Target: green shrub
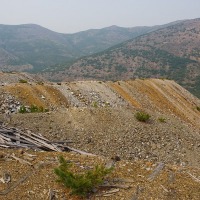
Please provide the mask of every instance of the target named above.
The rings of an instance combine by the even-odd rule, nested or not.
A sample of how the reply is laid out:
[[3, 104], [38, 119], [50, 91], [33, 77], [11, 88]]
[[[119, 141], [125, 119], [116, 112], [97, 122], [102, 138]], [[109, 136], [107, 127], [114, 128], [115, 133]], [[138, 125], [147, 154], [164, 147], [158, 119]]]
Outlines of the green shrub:
[[46, 108], [45, 107], [44, 112], [49, 112], [49, 110], [50, 109]]
[[166, 123], [166, 119], [162, 117], [161, 117], [157, 119], [159, 120], [158, 121], [162, 123]]
[[31, 113], [38, 112], [44, 112], [44, 108], [42, 106], [38, 107], [35, 105], [31, 105], [30, 107], [30, 111]]
[[20, 78], [19, 83], [27, 83], [27, 80], [21, 79]]
[[24, 105], [22, 105], [21, 107], [20, 105], [19, 113], [26, 113], [27, 111]]
[[72, 167], [72, 163], [67, 162], [61, 155], [59, 158], [60, 165], [59, 167], [54, 169], [55, 174], [58, 176], [58, 180], [56, 181], [63, 183], [66, 187], [71, 189], [72, 190], [72, 194], [75, 194], [81, 196], [85, 196], [91, 192], [93, 188], [97, 187], [101, 184], [102, 184], [105, 177], [108, 174], [112, 171], [112, 168], [107, 169], [103, 166], [101, 166], [97, 165], [93, 170], [89, 170], [85, 172], [81, 173], [74, 173], [69, 169]]
[[19, 113], [36, 113], [43, 112], [47, 112], [50, 110], [47, 108], [43, 108], [42, 106], [38, 107], [35, 105], [31, 105], [31, 106], [27, 108], [23, 105], [21, 107], [20, 105]]
[[105, 107], [107, 107], [111, 106], [109, 102], [105, 102]]
[[145, 122], [149, 120], [150, 119], [150, 115], [144, 112], [137, 112], [135, 115], [135, 117], [138, 121]]
[[44, 85], [44, 82], [40, 81], [36, 83], [39, 85]]
[[199, 111], [200, 111], [200, 107], [198, 106], [195, 108]]
[[96, 101], [92, 103], [92, 106], [95, 108], [99, 107], [98, 106], [98, 101], [97, 103]]

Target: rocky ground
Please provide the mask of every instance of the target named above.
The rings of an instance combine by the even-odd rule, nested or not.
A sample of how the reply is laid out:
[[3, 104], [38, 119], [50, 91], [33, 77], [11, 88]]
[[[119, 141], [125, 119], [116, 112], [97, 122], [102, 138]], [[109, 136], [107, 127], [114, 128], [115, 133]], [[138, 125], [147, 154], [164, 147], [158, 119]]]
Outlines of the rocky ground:
[[[117, 162], [114, 169], [110, 175], [106, 178], [106, 182], [115, 186], [115, 188], [107, 187], [103, 187], [95, 193], [91, 195], [89, 199], [93, 199], [98, 200], [102, 199], [107, 200], [119, 200], [148, 199], [182, 199], [180, 200], [188, 199], [199, 200], [200, 188], [199, 181], [195, 178], [200, 176], [199, 168], [186, 167], [166, 164], [158, 173], [155, 173], [157, 167], [159, 163], [154, 164], [149, 162], [137, 161], [139, 162], [122, 160]], [[24, 151], [20, 150], [16, 151], [10, 150], [1, 150], [0, 169], [1, 171], [10, 175], [12, 181], [6, 184], [0, 183], [0, 199], [5, 199], [9, 200], [14, 199], [18, 200], [19, 199], [25, 200], [30, 199], [49, 199], [49, 193], [52, 192], [56, 195], [54, 199], [65, 200], [75, 200], [82, 199], [75, 196], [70, 196], [70, 191], [55, 181], [56, 179], [53, 169], [58, 166], [58, 160], [57, 158], [61, 153]], [[104, 157], [94, 157], [82, 156], [72, 153], [62, 153], [65, 159], [69, 160], [74, 163], [74, 171], [79, 172], [93, 167], [98, 164], [104, 164], [109, 161]], [[14, 153], [16, 157], [18, 157], [28, 161], [31, 165], [18, 162], [14, 159], [10, 157]], [[8, 192], [6, 195], [1, 194], [4, 192]], [[11, 188], [9, 192], [7, 188]]]
[[31, 75], [27, 73], [19, 72], [21, 73], [17, 72], [4, 73], [0, 71], [0, 85], [4, 86], [5, 85], [12, 83], [17, 83], [21, 81], [19, 80], [25, 80], [31, 82], [39, 82], [44, 81], [41, 77], [33, 75]]
[[169, 118], [164, 115], [167, 121], [166, 123], [161, 123], [156, 119], [161, 115], [154, 116], [149, 123], [138, 122], [134, 117], [134, 111], [123, 109], [120, 110], [111, 108], [99, 109], [85, 109], [73, 108], [68, 111], [64, 111], [45, 113], [31, 114], [23, 114], [13, 115], [10, 124], [15, 127], [21, 128], [21, 127], [29, 129], [36, 133], [38, 132], [51, 140], [70, 140], [74, 142], [70, 145], [81, 150], [99, 155], [111, 157], [117, 155], [124, 159], [134, 160], [138, 160], [142, 159], [146, 161], [156, 162], [161, 161], [166, 161], [172, 164], [191, 165], [200, 166], [200, 161], [199, 157], [200, 153], [200, 139], [199, 132], [192, 129], [192, 126], [186, 124], [172, 116]]
[[[15, 80], [12, 75], [7, 74], [0, 89], [0, 119], [6, 126], [17, 127], [22, 130], [28, 129], [41, 134], [51, 140], [72, 140], [70, 146], [99, 156], [93, 157], [86, 157], [71, 153], [62, 153], [66, 158], [78, 162], [77, 167], [83, 166], [92, 166], [96, 163], [104, 163], [112, 157], [119, 156], [121, 161], [117, 162], [112, 177], [124, 179], [130, 178], [129, 189], [118, 191], [103, 197], [92, 195], [91, 199], [199, 199], [200, 193], [199, 177], [200, 157], [200, 113], [197, 109], [200, 105], [200, 101], [173, 81], [152, 79], [121, 82], [102, 82], [96, 81], [53, 83], [42, 83], [29, 75], [25, 75], [27, 83], [19, 83], [20, 78], [15, 73]], [[47, 164], [39, 170], [34, 170], [24, 183], [16, 188], [6, 196], [6, 199], [47, 199], [49, 190], [54, 188], [58, 199], [77, 199], [69, 196], [69, 192], [55, 182], [55, 176], [51, 170], [58, 164], [57, 157], [60, 153], [44, 152], [30, 152], [36, 154], [36, 158], [30, 162], [34, 165], [42, 161]], [[16, 181], [31, 170], [31, 166], [23, 165], [8, 157], [14, 152], [18, 157], [25, 157], [20, 151], [1, 149], [0, 172], [9, 171]], [[49, 109], [49, 112], [39, 113], [18, 113], [20, 105], [30, 106], [34, 104]], [[143, 111], [149, 113], [151, 117], [147, 123], [139, 122], [134, 116], [137, 111]], [[159, 176], [152, 181], [147, 180], [149, 176], [160, 163], [165, 163], [165, 167]], [[5, 189], [6, 185], [0, 183], [1, 190]], [[175, 178], [170, 182], [171, 173]], [[160, 122], [160, 117], [166, 122]]]

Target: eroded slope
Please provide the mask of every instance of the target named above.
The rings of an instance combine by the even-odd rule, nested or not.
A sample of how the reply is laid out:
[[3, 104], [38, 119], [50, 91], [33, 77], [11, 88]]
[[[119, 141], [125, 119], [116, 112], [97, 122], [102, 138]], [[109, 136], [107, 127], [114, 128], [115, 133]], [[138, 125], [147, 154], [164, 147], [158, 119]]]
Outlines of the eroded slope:
[[[1, 87], [1, 91], [6, 94], [7, 93], [17, 99], [21, 104], [26, 106], [34, 104], [39, 107], [42, 106], [49, 109], [51, 112], [43, 113], [11, 114], [11, 118], [10, 125], [31, 129], [35, 132], [40, 132], [45, 136], [52, 140], [69, 139], [73, 141], [72, 146], [98, 155], [111, 156], [118, 155], [123, 158], [132, 160], [143, 159], [149, 161], [167, 160], [172, 163], [199, 165], [200, 160], [199, 156], [200, 150], [200, 137], [199, 133], [200, 127], [200, 113], [198, 109], [200, 101], [180, 86], [171, 80], [151, 79], [133, 81], [104, 82], [96, 81], [87, 81], [55, 83], [37, 83], [33, 82], [25, 83], [14, 83]], [[148, 123], [143, 123], [136, 120], [134, 116], [137, 111], [143, 111], [149, 113], [151, 117]], [[165, 123], [160, 123], [159, 118], [164, 119]]]
[[138, 79], [134, 81], [105, 82], [97, 81], [86, 81], [68, 82], [57, 84], [49, 83], [15, 83], [2, 87], [2, 90], [9, 93], [19, 99], [25, 105], [35, 104], [37, 106], [42, 106], [47, 107], [53, 110], [53, 108], [67, 108], [71, 107], [88, 108], [102, 108], [100, 107], [109, 108], [115, 108], [128, 107], [132, 109], [146, 110], [150, 112], [159, 112], [163, 114], [172, 114], [187, 122], [199, 127], [200, 123], [199, 112], [197, 108], [200, 104], [200, 100], [196, 98], [173, 81], [161, 79], [148, 79], [144, 80]]
[[[0, 121], [10, 126], [31, 130], [36, 133], [40, 133], [51, 140], [71, 140], [70, 146], [100, 156], [92, 157], [81, 156], [73, 153], [62, 153], [65, 158], [75, 163], [74, 170], [79, 171], [94, 167], [98, 163], [105, 163], [112, 157], [118, 156], [122, 159], [117, 163], [110, 179], [125, 180], [130, 189], [122, 189], [109, 195], [105, 192], [112, 191], [106, 189], [97, 194], [92, 195], [92, 199], [110, 199], [123, 200], [136, 198], [147, 199], [198, 199], [199, 195], [200, 137], [200, 113], [197, 108], [200, 104], [200, 100], [196, 98], [187, 91], [173, 81], [156, 79], [111, 82], [89, 81], [54, 83], [46, 83], [38, 82], [33, 79], [27, 79], [28, 75], [12, 74], [0, 75], [4, 78], [3, 83], [0, 87]], [[12, 191], [3, 196], [1, 192], [7, 189], [5, 184], [0, 183], [0, 195], [0, 199], [47, 199], [50, 190], [54, 190], [58, 199], [79, 199], [70, 195], [70, 191], [55, 182], [55, 176], [52, 169], [59, 165], [57, 158], [61, 153], [27, 151], [37, 156], [28, 158], [24, 150], [15, 150], [1, 149], [0, 158], [0, 172], [9, 172], [12, 178], [11, 186], [24, 177], [28, 175], [24, 182], [19, 185]], [[13, 112], [9, 117], [4, 113], [8, 110], [12, 111], [12, 104], [29, 106], [33, 104], [39, 107], [42, 106], [49, 109], [49, 112], [39, 113], [28, 113], [22, 114]], [[147, 123], [138, 122], [134, 116], [137, 111], [145, 111], [152, 116]], [[149, 177], [154, 171], [160, 162], [165, 163], [165, 167], [155, 179], [150, 182]], [[17, 162], [10, 156], [14, 153], [18, 157], [30, 162], [35, 167]], [[19, 83], [20, 79], [28, 80], [28, 83]], [[165, 123], [160, 123], [159, 118], [165, 119]], [[123, 181], [116, 184], [124, 184]]]

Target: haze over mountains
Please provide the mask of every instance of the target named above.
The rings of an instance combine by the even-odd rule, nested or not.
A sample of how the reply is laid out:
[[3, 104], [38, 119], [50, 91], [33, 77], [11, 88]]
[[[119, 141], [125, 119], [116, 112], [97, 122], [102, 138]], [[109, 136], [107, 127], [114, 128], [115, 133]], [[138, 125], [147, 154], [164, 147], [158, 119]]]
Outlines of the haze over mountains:
[[121, 80], [127, 80], [127, 79], [152, 77], [173, 79], [189, 90], [195, 95], [200, 96], [200, 19], [195, 19], [193, 20], [187, 20], [171, 26], [146, 34], [130, 40], [107, 50], [100, 53], [77, 60], [74, 64], [69, 67], [66, 66], [66, 70], [63, 72], [51, 74], [52, 79], [65, 80], [85, 78], [86, 79]]
[[144, 78], [148, 77], [173, 79], [197, 96], [200, 97], [200, 19], [177, 21], [162, 26], [144, 27], [125, 28], [114, 26], [101, 29], [94, 29], [72, 34], [63, 34], [54, 32], [40, 26], [31, 24], [15, 26], [0, 25], [0, 70], [7, 71], [20, 71], [41, 72], [45, 70], [42, 75], [48, 79], [56, 81], [69, 80], [91, 79], [108, 80], [125, 80], [135, 78]]
[[[32, 24], [26, 24], [24, 25], [0, 25], [0, 69], [3, 69], [4, 71], [11, 70], [15, 71], [28, 69], [34, 71], [40, 71], [44, 68], [54, 65], [66, 63], [75, 59], [101, 51], [106, 49], [121, 42], [158, 29], [172, 24], [161, 25], [163, 26], [144, 27], [124, 28], [116, 26], [113, 26], [101, 29], [93, 29], [73, 34], [65, 34], [57, 33], [42, 27], [38, 25]], [[177, 21], [172, 23], [178, 23]]]
[[[90, 169], [98, 169], [100, 165], [108, 169], [112, 166], [112, 174], [106, 176], [101, 187], [95, 186], [95, 190], [88, 194], [87, 199], [105, 199], [109, 200], [136, 199], [186, 199], [199, 200], [200, 192], [199, 178], [200, 174], [200, 97], [200, 73], [200, 19], [181, 21], [162, 26], [125, 28], [114, 26], [98, 30], [93, 30], [72, 34], [63, 34], [54, 32], [39, 26], [30, 24], [17, 26], [0, 25], [0, 158], [1, 164], [0, 195], [4, 199], [45, 199], [49, 198], [78, 200], [84, 197], [73, 196], [70, 188], [64, 188], [63, 184], [57, 183], [53, 171], [58, 165], [58, 159], [61, 154], [74, 170], [68, 172], [77, 178]], [[80, 186], [84, 191], [85, 184], [80, 182]], [[14, 72], [18, 71], [28, 71], [33, 73]], [[45, 80], [53, 80], [58, 82], [51, 82]], [[97, 177], [100, 172], [96, 170]]]

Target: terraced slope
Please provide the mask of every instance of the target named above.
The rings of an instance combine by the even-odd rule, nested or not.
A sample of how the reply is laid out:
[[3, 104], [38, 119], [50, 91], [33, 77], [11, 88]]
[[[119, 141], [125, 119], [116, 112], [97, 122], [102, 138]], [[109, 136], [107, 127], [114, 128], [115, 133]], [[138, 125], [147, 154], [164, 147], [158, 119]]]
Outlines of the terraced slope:
[[[7, 126], [16, 127], [24, 131], [31, 130], [37, 134], [39, 133], [51, 140], [70, 140], [69, 146], [98, 155], [94, 157], [81, 156], [73, 153], [62, 153], [65, 158], [76, 164], [74, 170], [85, 170], [94, 166], [98, 163], [105, 163], [112, 157], [119, 156], [121, 161], [117, 162], [114, 171], [110, 178], [124, 181], [115, 182], [115, 184], [124, 184], [129, 186], [128, 190], [121, 189], [111, 195], [100, 197], [93, 194], [92, 198], [124, 200], [136, 198], [169, 199], [198, 199], [200, 188], [199, 184], [200, 150], [200, 100], [195, 97], [172, 80], [148, 79], [142, 80], [109, 82], [93, 81], [85, 81], [54, 83], [47, 83], [35, 80], [31, 75], [23, 74], [5, 74], [1, 73], [2, 81], [0, 87], [0, 122], [4, 122]], [[27, 157], [26, 150], [14, 150], [0, 149], [0, 172], [9, 172], [12, 178], [11, 187], [20, 180], [27, 178], [12, 191], [5, 195], [1, 193], [8, 188], [0, 181], [0, 198], [7, 199], [46, 199], [50, 190], [55, 190], [58, 199], [69, 199], [76, 200], [81, 198], [71, 196], [69, 190], [54, 182], [56, 178], [52, 171], [58, 164], [57, 156], [61, 153], [45, 152], [35, 152], [28, 150], [37, 157]], [[39, 107], [49, 108], [49, 112], [33, 113], [15, 113], [15, 104], [29, 106], [33, 104]], [[134, 114], [139, 111], [148, 112], [152, 118], [146, 123], [137, 121]], [[152, 182], [149, 178], [160, 162], [165, 163], [165, 167]], [[10, 156], [14, 153], [18, 157], [27, 161], [34, 166], [31, 166], [17, 162]], [[12, 112], [9, 118], [5, 113], [7, 108]], [[27, 83], [18, 83], [21, 78], [28, 81]]]
[[52, 80], [87, 80], [91, 79], [100, 80], [127, 80], [135, 78], [168, 78], [176, 81], [192, 93], [198, 97], [200, 97], [200, 52], [199, 46], [200, 44], [200, 19], [196, 19], [192, 20], [187, 20], [175, 25], [158, 30], [138, 37], [127, 41], [114, 47], [100, 53], [89, 56], [79, 59], [69, 67], [67, 65], [65, 70], [44, 75], [45, 76]]
[[51, 107], [60, 108], [76, 107], [89, 108], [99, 107], [110, 108], [129, 107], [133, 109], [144, 110], [151, 112], [160, 112], [164, 114], [173, 114], [185, 121], [193, 124], [196, 126], [200, 125], [199, 111], [196, 109], [199, 105], [199, 100], [173, 81], [157, 79], [151, 79], [141, 80], [140, 79], [133, 81], [104, 82], [98, 81], [89, 81], [67, 82], [58, 84], [52, 83], [48, 84], [34, 83], [16, 83], [4, 86], [3, 90], [7, 91], [22, 101], [24, 105], [29, 105], [33, 104], [40, 106], [51, 108]]
[[[71, 146], [90, 152], [106, 156], [120, 155], [122, 158], [131, 159], [144, 159], [150, 161], [156, 161], [165, 159], [173, 163], [183, 163], [199, 165], [200, 141], [200, 137], [199, 133], [200, 127], [200, 113], [198, 109], [200, 105], [200, 100], [196, 98], [187, 91], [173, 81], [157, 79], [151, 79], [141, 80], [140, 79], [133, 81], [103, 82], [95, 81], [64, 82], [59, 84], [53, 83], [37, 83], [33, 82], [25, 83], [13, 83], [0, 87], [1, 92], [11, 96], [21, 103], [20, 105], [30, 106], [34, 104], [39, 107], [47, 108], [51, 111], [47, 113], [11, 114], [11, 124], [17, 126], [31, 129], [36, 132], [39, 131], [47, 137], [53, 140], [69, 139], [74, 142]], [[143, 123], [136, 120], [134, 114], [139, 111], [150, 113], [151, 118], [147, 123]], [[164, 119], [165, 122], [161, 123], [159, 118]]]

